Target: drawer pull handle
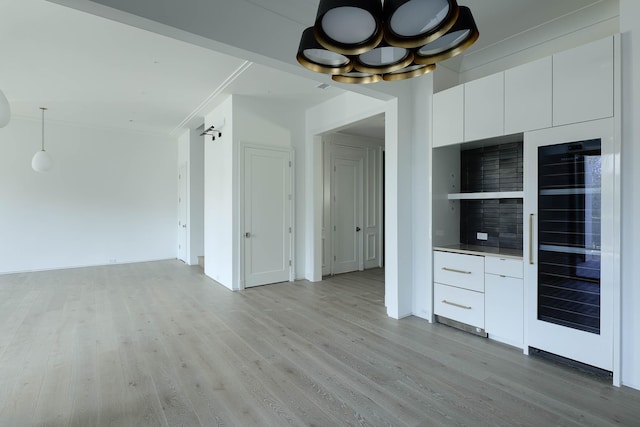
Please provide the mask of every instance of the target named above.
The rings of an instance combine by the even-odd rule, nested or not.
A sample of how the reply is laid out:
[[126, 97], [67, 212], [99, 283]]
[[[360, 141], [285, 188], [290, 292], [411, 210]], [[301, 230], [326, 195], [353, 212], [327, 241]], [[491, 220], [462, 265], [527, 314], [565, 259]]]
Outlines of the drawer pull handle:
[[442, 270], [450, 272], [453, 272], [462, 274], [471, 275], [472, 273], [473, 272], [447, 268], [448, 267], [443, 267]]
[[442, 303], [460, 308], [467, 310], [471, 310], [472, 308], [472, 307], [459, 304], [447, 301], [448, 300], [443, 300]]

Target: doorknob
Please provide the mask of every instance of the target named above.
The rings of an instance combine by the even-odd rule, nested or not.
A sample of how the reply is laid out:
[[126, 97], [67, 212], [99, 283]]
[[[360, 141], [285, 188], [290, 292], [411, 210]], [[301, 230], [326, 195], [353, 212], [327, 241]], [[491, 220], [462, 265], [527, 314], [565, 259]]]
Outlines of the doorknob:
[[360, 227], [356, 227], [356, 232], [360, 232], [361, 230], [361, 228]]
[[251, 236], [250, 232], [246, 232], [245, 234], [245, 238], [250, 238]]
[[185, 228], [187, 227], [186, 224], [183, 224], [182, 227]]

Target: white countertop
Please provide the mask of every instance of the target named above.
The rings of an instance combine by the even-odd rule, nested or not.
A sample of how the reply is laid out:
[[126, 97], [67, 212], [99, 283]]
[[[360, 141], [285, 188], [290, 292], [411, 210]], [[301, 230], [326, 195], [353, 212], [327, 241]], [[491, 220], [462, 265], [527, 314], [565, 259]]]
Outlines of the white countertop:
[[489, 247], [484, 246], [461, 244], [455, 244], [453, 245], [439, 246], [433, 247], [434, 250], [441, 251], [474, 255], [491, 256], [521, 260], [523, 259], [523, 251], [520, 249], [513, 249]]

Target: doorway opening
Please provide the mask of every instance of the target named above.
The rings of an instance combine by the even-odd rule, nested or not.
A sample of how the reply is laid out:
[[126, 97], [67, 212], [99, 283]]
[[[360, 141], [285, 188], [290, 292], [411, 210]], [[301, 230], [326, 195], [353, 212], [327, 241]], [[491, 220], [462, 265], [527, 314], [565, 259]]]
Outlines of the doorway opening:
[[322, 275], [327, 276], [384, 267], [384, 163], [385, 123], [384, 114], [380, 114], [322, 135], [323, 153], [323, 213], [322, 228], [323, 258]]

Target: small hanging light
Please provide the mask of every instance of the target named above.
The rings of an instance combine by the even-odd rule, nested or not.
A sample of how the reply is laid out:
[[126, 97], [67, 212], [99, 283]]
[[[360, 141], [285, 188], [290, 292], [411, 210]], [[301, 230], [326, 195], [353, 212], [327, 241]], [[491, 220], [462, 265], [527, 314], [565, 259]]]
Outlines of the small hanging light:
[[53, 160], [49, 153], [45, 152], [44, 137], [44, 112], [48, 109], [45, 107], [39, 107], [42, 111], [42, 139], [41, 150], [35, 153], [32, 159], [32, 167], [35, 171], [40, 172], [48, 172], [53, 166]]
[[10, 106], [6, 97], [0, 89], [0, 128], [5, 127], [9, 122], [11, 117], [11, 113]]

